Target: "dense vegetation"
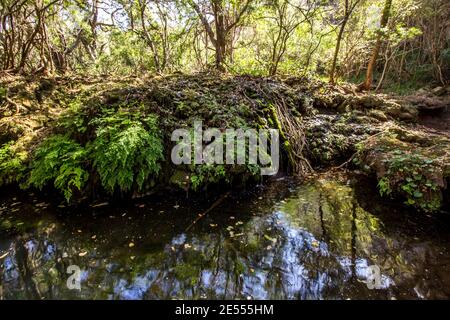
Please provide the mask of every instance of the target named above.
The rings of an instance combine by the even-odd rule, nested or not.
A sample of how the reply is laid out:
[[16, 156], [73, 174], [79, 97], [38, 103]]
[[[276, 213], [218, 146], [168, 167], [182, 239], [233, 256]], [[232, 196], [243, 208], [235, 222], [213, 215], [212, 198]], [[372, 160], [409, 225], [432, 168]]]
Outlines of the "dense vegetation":
[[[316, 171], [344, 167], [361, 170], [375, 178], [381, 195], [395, 197], [422, 211], [438, 211], [448, 197], [450, 147], [448, 131], [423, 129], [415, 124], [421, 114], [442, 112], [447, 107], [450, 94], [450, 3], [445, 0], [241, 0], [133, 0], [2, 0], [0, 6], [0, 186], [17, 185], [24, 189], [57, 190], [69, 202], [89, 196], [104, 197], [138, 196], [166, 188], [188, 191], [203, 191], [211, 186], [236, 185], [261, 180], [258, 165], [172, 165], [170, 161], [170, 133], [176, 128], [191, 128], [194, 120], [202, 120], [205, 127], [232, 128], [279, 128], [282, 145], [282, 171], [305, 177]], [[419, 95], [413, 91], [426, 86]], [[377, 95], [380, 90], [391, 95]]]
[[450, 80], [450, 55], [448, 29], [450, 5], [446, 0], [253, 0], [135, 0], [131, 1], [113, 0], [2, 0], [0, 8], [0, 68], [9, 73], [61, 74], [75, 71], [91, 74], [119, 73], [123, 74], [152, 72], [165, 73], [177, 71], [188, 72], [214, 68], [231, 72], [258, 75], [295, 75], [316, 74], [329, 77], [332, 82], [338, 79], [359, 81], [365, 77], [366, 90], [371, 84], [380, 89], [386, 81], [392, 86], [413, 87], [432, 81], [443, 84]]

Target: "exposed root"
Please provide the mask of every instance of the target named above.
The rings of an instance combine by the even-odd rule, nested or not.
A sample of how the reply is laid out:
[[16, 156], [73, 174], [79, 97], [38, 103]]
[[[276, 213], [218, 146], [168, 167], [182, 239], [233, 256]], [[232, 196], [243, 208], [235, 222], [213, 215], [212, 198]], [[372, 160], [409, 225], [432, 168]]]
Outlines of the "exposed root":
[[279, 94], [275, 91], [267, 92], [259, 86], [260, 92], [271, 101], [273, 101], [272, 117], [277, 125], [286, 150], [288, 154], [290, 164], [295, 175], [305, 176], [315, 171], [314, 170], [308, 160], [304, 157], [303, 152], [306, 145], [305, 131], [303, 126], [297, 117], [293, 116], [286, 103], [284, 97]]

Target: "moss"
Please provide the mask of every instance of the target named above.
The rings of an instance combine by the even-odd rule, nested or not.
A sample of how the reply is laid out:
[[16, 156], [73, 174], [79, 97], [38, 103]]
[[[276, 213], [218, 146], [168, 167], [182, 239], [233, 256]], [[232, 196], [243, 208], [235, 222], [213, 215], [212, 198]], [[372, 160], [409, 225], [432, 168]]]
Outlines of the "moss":
[[191, 285], [195, 285], [197, 283], [199, 270], [195, 267], [189, 264], [183, 263], [176, 265], [173, 270], [177, 278], [183, 281], [189, 281]]
[[0, 148], [0, 185], [10, 184], [14, 182], [20, 182], [24, 175], [26, 168], [26, 164], [28, 157], [27, 151], [19, 150], [20, 148], [12, 142], [7, 143]]
[[450, 142], [446, 138], [427, 137], [403, 130], [395, 129], [391, 131], [363, 142], [359, 146], [355, 163], [365, 170], [375, 172], [378, 180], [378, 188], [382, 196], [402, 196], [405, 200], [405, 204], [426, 212], [434, 212], [439, 210], [442, 205], [443, 192], [447, 187], [445, 179], [445, 166], [450, 160], [448, 153]]
[[[102, 81], [86, 81], [79, 79], [52, 80], [49, 87], [45, 82], [18, 79], [11, 83], [1, 83], [13, 100], [20, 103], [26, 99], [33, 106], [28, 113], [14, 115], [10, 112], [0, 120], [0, 148], [3, 159], [0, 165], [0, 183], [20, 183], [39, 167], [45, 167], [42, 160], [56, 155], [55, 173], [46, 170], [48, 177], [37, 179], [30, 185], [41, 187], [48, 185], [82, 196], [101, 190], [101, 197], [119, 190], [130, 194], [169, 184], [177, 188], [201, 191], [213, 184], [231, 185], [249, 179], [260, 180], [259, 167], [251, 165], [184, 165], [176, 167], [169, 162], [171, 147], [170, 134], [175, 129], [192, 127], [194, 120], [203, 120], [204, 127], [233, 128], [278, 129], [288, 169], [296, 166], [299, 159], [294, 153], [298, 145], [289, 128], [283, 128], [275, 106], [285, 103], [291, 119], [301, 124], [300, 129], [306, 132], [307, 143], [302, 155], [318, 167], [322, 168], [348, 160], [355, 151], [357, 144], [402, 117], [414, 119], [417, 115], [416, 109], [378, 95], [356, 95], [337, 91], [322, 83], [308, 79], [292, 79], [285, 81], [253, 77], [210, 74], [176, 75], [146, 79], [101, 79]], [[431, 174], [438, 189], [434, 194], [439, 195], [445, 188], [442, 181], [450, 176], [449, 162], [442, 150], [449, 150], [448, 142], [439, 141], [433, 138], [421, 137], [407, 130], [395, 132], [391, 142], [381, 141], [379, 136], [364, 143], [355, 161], [362, 168], [379, 174], [380, 188], [391, 188], [390, 196], [411, 197], [416, 208], [425, 198], [433, 210], [439, 206], [439, 198], [421, 190], [422, 198], [396, 168], [395, 164], [403, 155], [396, 157], [393, 151], [397, 148], [407, 153], [416, 149], [422, 160], [410, 159], [405, 162], [421, 164], [424, 159], [432, 160], [437, 171]], [[84, 158], [74, 165], [87, 172], [87, 182], [83, 173], [76, 185], [63, 179], [55, 180], [60, 173], [61, 163], [75, 164], [54, 147], [45, 151], [35, 151], [40, 141], [47, 141], [53, 137], [65, 137], [73, 147], [68, 154], [79, 148]], [[150, 118], [156, 119], [152, 125], [145, 121]], [[426, 186], [428, 181], [419, 182]], [[340, 107], [347, 110], [336, 111]]]

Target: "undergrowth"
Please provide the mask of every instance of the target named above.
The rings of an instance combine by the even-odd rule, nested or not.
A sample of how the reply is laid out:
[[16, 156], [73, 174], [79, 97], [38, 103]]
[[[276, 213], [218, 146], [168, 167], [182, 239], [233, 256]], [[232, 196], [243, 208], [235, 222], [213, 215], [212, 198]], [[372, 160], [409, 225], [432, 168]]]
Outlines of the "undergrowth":
[[358, 144], [358, 155], [353, 162], [367, 171], [375, 170], [378, 178], [378, 182], [377, 186], [381, 196], [388, 196], [401, 195], [406, 199], [405, 204], [416, 208], [426, 212], [435, 212], [442, 206], [442, 194], [441, 189], [445, 187], [444, 181], [445, 177], [441, 164], [436, 155], [432, 159], [428, 154], [428, 149], [416, 146], [414, 151], [410, 149], [411, 145], [405, 143], [397, 139], [397, 135], [388, 134], [379, 138], [374, 142], [366, 142]]
[[2, 185], [20, 181], [24, 174], [26, 167], [25, 163], [28, 157], [28, 153], [24, 151], [17, 151], [14, 142], [11, 141], [3, 145], [0, 149], [0, 186]]

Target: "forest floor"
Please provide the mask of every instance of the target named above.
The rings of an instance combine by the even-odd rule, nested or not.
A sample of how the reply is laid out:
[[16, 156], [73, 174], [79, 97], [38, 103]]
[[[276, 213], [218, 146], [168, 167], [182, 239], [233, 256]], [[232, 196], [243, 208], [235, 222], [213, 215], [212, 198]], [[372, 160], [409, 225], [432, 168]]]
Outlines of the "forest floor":
[[283, 172], [305, 176], [313, 172], [346, 168], [365, 172], [372, 177], [382, 195], [394, 197], [422, 211], [437, 211], [449, 200], [450, 166], [450, 86], [421, 91], [409, 96], [395, 96], [383, 94], [357, 93], [352, 85], [332, 86], [317, 80], [306, 78], [273, 79], [247, 76], [230, 76], [204, 73], [192, 75], [175, 74], [163, 77], [90, 78], [76, 77], [43, 78], [7, 77], [0, 78], [0, 185], [16, 184], [24, 188], [56, 188], [70, 201], [91, 196], [99, 197], [144, 194], [163, 188], [199, 191], [219, 185], [239, 185], [247, 181], [258, 181], [260, 177], [257, 170], [249, 166], [173, 166], [166, 159], [170, 158], [170, 134], [176, 128], [192, 128], [194, 119], [202, 119], [205, 127], [230, 128], [275, 128], [280, 130], [283, 144]]

